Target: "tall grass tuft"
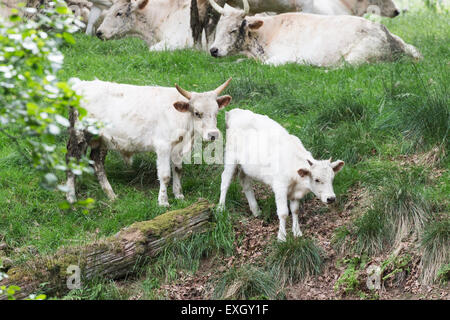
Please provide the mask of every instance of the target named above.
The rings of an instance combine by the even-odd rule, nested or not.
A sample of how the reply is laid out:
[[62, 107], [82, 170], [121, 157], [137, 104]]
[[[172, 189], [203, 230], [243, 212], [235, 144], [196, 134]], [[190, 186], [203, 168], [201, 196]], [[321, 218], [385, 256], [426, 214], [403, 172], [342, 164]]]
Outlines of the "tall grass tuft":
[[436, 75], [439, 81], [436, 84], [434, 79], [424, 79], [423, 75], [415, 67], [410, 76], [415, 78], [418, 87], [413, 94], [410, 88], [401, 89], [395, 88], [396, 84], [392, 84], [388, 91], [387, 95], [392, 105], [389, 115], [381, 122], [380, 129], [389, 129], [399, 130], [411, 143], [410, 152], [421, 151], [428, 149], [433, 146], [439, 146], [448, 150], [449, 144], [448, 138], [450, 123], [450, 94], [448, 86], [448, 80], [445, 80], [445, 75], [441, 74]]
[[356, 219], [354, 223], [356, 240], [354, 247], [355, 252], [359, 254], [364, 253], [372, 255], [380, 252], [387, 247], [392, 233], [384, 212], [374, 209], [370, 209], [360, 217]]
[[422, 270], [421, 277], [422, 282], [429, 285], [435, 281], [439, 273], [445, 266], [450, 264], [450, 220], [448, 216], [445, 220], [431, 222], [425, 228], [421, 242], [421, 246], [423, 250], [423, 254], [420, 265]]
[[273, 299], [283, 297], [278, 291], [277, 282], [270, 273], [251, 265], [244, 265], [240, 267], [233, 267], [229, 270], [218, 280], [213, 293], [213, 299], [238, 299], [242, 300], [247, 299]]
[[288, 236], [285, 242], [275, 242], [273, 246], [268, 258], [269, 267], [274, 277], [280, 281], [283, 285], [287, 283], [291, 284], [296, 282], [309, 275], [319, 274], [321, 271], [323, 263], [323, 250], [315, 244], [315, 242], [311, 239], [302, 237], [300, 238], [295, 238], [291, 236]]

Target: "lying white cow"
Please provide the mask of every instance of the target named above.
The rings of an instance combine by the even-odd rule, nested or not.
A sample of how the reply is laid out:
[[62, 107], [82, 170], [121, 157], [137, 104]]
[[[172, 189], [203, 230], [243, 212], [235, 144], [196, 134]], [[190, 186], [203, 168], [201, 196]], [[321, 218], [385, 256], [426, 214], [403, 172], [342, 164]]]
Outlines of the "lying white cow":
[[152, 51], [171, 50], [179, 49], [193, 46], [193, 39], [190, 27], [190, 0], [175, 0], [171, 1], [163, 0], [117, 0], [109, 10], [105, 13], [105, 17], [96, 34], [99, 38], [104, 39], [120, 38], [128, 35], [132, 36], [136, 36], [146, 41]]
[[289, 212], [288, 205], [289, 199], [293, 222], [292, 229], [295, 238], [302, 235], [298, 222], [299, 200], [311, 191], [324, 203], [333, 203], [336, 199], [332, 184], [335, 175], [344, 165], [344, 161], [315, 160], [296, 136], [291, 135], [280, 125], [266, 116], [259, 115], [247, 110], [235, 109], [226, 113], [227, 139], [225, 150], [225, 164], [222, 176], [219, 209], [224, 210], [227, 191], [235, 173], [239, 167], [239, 178], [253, 215], [258, 216], [260, 212], [252, 187], [252, 179], [260, 181], [270, 186], [274, 192], [278, 216], [280, 221], [278, 239], [282, 241], [286, 240], [286, 221]]
[[405, 54], [420, 60], [421, 56], [415, 47], [407, 44], [399, 37], [389, 32], [385, 26], [362, 18], [351, 16], [329, 16], [299, 13], [290, 13], [273, 16], [247, 16], [244, 10], [225, 5], [221, 10], [221, 17], [217, 26], [215, 41], [211, 46], [210, 52], [213, 57], [220, 57], [238, 53], [242, 53], [268, 64], [278, 65], [290, 62], [320, 66], [335, 66], [345, 62], [352, 64], [394, 59], [400, 54]]
[[372, 13], [391, 18], [398, 16], [400, 12], [399, 11], [393, 0], [313, 0], [314, 2], [311, 9], [303, 10], [304, 13], [312, 13], [326, 15], [349, 15], [362, 16], [367, 13]]
[[[173, 176], [173, 192], [177, 199], [183, 199], [180, 177], [183, 155], [190, 151], [192, 147], [194, 132], [200, 133], [205, 141], [212, 141], [218, 138], [220, 133], [217, 127], [217, 114], [219, 110], [227, 106], [231, 100], [230, 96], [218, 96], [230, 84], [231, 78], [215, 90], [203, 93], [189, 92], [177, 86], [173, 88], [146, 86], [138, 86], [99, 81], [82, 81], [78, 79], [71, 79], [75, 91], [83, 97], [82, 105], [88, 112], [88, 117], [96, 119], [104, 123], [104, 127], [100, 130], [99, 137], [94, 139], [89, 135], [77, 129], [77, 114], [72, 111], [70, 115], [70, 124], [67, 159], [80, 159], [86, 151], [87, 147], [91, 147], [90, 157], [94, 162], [94, 169], [102, 188], [111, 200], [116, 197], [108, 181], [104, 168], [104, 161], [108, 150], [112, 149], [120, 152], [128, 160], [135, 153], [142, 152], [155, 151], [157, 155], [157, 172], [160, 185], [158, 200], [160, 206], [168, 206], [167, 186], [170, 181], [171, 167]], [[70, 203], [76, 201], [75, 190], [75, 176], [69, 170], [67, 183], [68, 191], [67, 198]]]
[[312, 13], [326, 15], [349, 15], [362, 16], [370, 11], [370, 13], [378, 13], [383, 16], [390, 17], [395, 17], [400, 13], [393, 0], [269, 0], [228, 0], [225, 2], [231, 6], [236, 7], [243, 4], [243, 8], [249, 7], [249, 12], [247, 13], [254, 14], [264, 12], [273, 12], [277, 13], [296, 12]]

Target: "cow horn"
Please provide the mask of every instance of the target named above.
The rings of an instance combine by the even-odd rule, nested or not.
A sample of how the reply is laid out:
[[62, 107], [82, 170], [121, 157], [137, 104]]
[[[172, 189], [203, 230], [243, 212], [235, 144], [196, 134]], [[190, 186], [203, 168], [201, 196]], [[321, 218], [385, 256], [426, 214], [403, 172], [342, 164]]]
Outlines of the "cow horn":
[[224, 9], [213, 0], [208, 0], [210, 4], [219, 14], [223, 15], [224, 13]]
[[189, 91], [185, 90], [177, 85], [176, 83], [175, 86], [178, 92], [182, 95], [189, 100], [191, 99], [192, 95]]
[[329, 160], [329, 162], [332, 162], [332, 157], [330, 157]]
[[228, 80], [216, 89], [213, 91], [218, 95], [220, 95], [225, 89], [229, 84], [231, 82], [232, 78], [230, 77]]
[[243, 3], [244, 11], [246, 15], [248, 14], [250, 9], [249, 5], [248, 0], [243, 0]]

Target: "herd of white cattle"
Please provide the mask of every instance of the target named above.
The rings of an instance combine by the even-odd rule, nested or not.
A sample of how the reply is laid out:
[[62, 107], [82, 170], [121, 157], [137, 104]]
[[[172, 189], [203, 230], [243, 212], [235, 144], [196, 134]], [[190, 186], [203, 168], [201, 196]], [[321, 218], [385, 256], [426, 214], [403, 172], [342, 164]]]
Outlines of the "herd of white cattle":
[[[95, 33], [101, 40], [135, 35], [145, 40], [151, 50], [170, 50], [196, 46], [193, 28], [202, 27], [203, 39], [212, 56], [217, 57], [243, 53], [264, 63], [276, 65], [290, 62], [320, 66], [338, 66], [343, 63], [354, 64], [393, 59], [402, 53], [417, 59], [422, 58], [418, 50], [387, 30], [384, 26], [359, 17], [371, 10], [388, 17], [394, 17], [400, 13], [391, 0], [259, 0], [223, 1], [219, 4], [213, 0], [89, 0], [90, 5], [84, 0], [69, 0], [72, 10], [87, 17], [87, 34]], [[187, 91], [177, 85], [173, 88], [153, 86], [139, 86], [101, 81], [84, 81], [74, 78], [69, 82], [82, 98], [82, 105], [88, 112], [88, 117], [102, 123], [99, 135], [94, 137], [84, 129], [75, 110], [71, 109], [67, 160], [81, 159], [89, 148], [94, 170], [102, 188], [111, 200], [117, 198], [107, 178], [104, 165], [108, 150], [117, 150], [129, 164], [135, 153], [154, 151], [157, 155], [157, 173], [160, 184], [158, 202], [160, 206], [169, 206], [167, 188], [172, 176], [173, 193], [176, 199], [183, 199], [181, 176], [183, 158], [192, 151], [195, 137], [199, 136], [204, 141], [224, 141], [217, 127], [217, 113], [231, 102], [231, 96], [221, 94], [231, 82], [231, 78], [214, 90], [200, 93]], [[325, 204], [333, 203], [336, 198], [333, 188], [334, 175], [344, 167], [344, 160], [317, 160], [307, 151], [298, 137], [291, 135], [280, 125], [268, 117], [247, 110], [235, 109], [226, 113], [226, 136], [225, 155], [220, 194], [219, 209], [224, 210], [227, 191], [234, 176], [238, 176], [252, 213], [257, 216], [260, 212], [252, 187], [252, 181], [257, 180], [270, 186], [274, 193], [280, 225], [277, 239], [286, 240], [286, 220], [290, 209], [293, 221], [292, 228], [294, 237], [302, 236], [298, 220], [299, 200], [311, 191]], [[76, 202], [75, 175], [69, 171], [67, 175], [68, 202]]]

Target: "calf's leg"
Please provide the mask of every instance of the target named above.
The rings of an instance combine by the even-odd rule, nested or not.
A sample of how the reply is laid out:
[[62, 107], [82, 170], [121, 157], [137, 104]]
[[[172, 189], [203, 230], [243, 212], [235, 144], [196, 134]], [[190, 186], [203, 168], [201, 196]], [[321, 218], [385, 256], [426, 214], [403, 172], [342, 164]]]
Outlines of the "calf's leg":
[[225, 208], [225, 203], [227, 192], [233, 178], [236, 169], [236, 165], [234, 164], [225, 164], [223, 174], [222, 172], [221, 181], [221, 191], [218, 209], [220, 210], [224, 210]]
[[105, 160], [107, 153], [107, 148], [102, 143], [97, 147], [92, 149], [90, 154], [90, 158], [94, 161], [94, 170], [101, 187], [106, 194], [110, 200], [115, 200], [116, 196], [106, 176], [104, 165]]
[[279, 219], [279, 223], [278, 240], [281, 241], [286, 241], [286, 221], [289, 214], [289, 211], [287, 201], [287, 187], [280, 186], [276, 186], [272, 189], [274, 189], [276, 205], [277, 209], [277, 214]]
[[291, 200], [290, 203], [290, 208], [292, 215], [292, 230], [294, 237], [301, 237], [302, 235], [302, 233], [299, 226], [299, 221], [298, 219], [300, 204], [299, 200]]
[[251, 211], [254, 216], [257, 217], [260, 215], [260, 210], [254, 194], [254, 191], [252, 187], [252, 181], [250, 177], [248, 176], [241, 170], [239, 174], [239, 179], [242, 187], [247, 199]]

